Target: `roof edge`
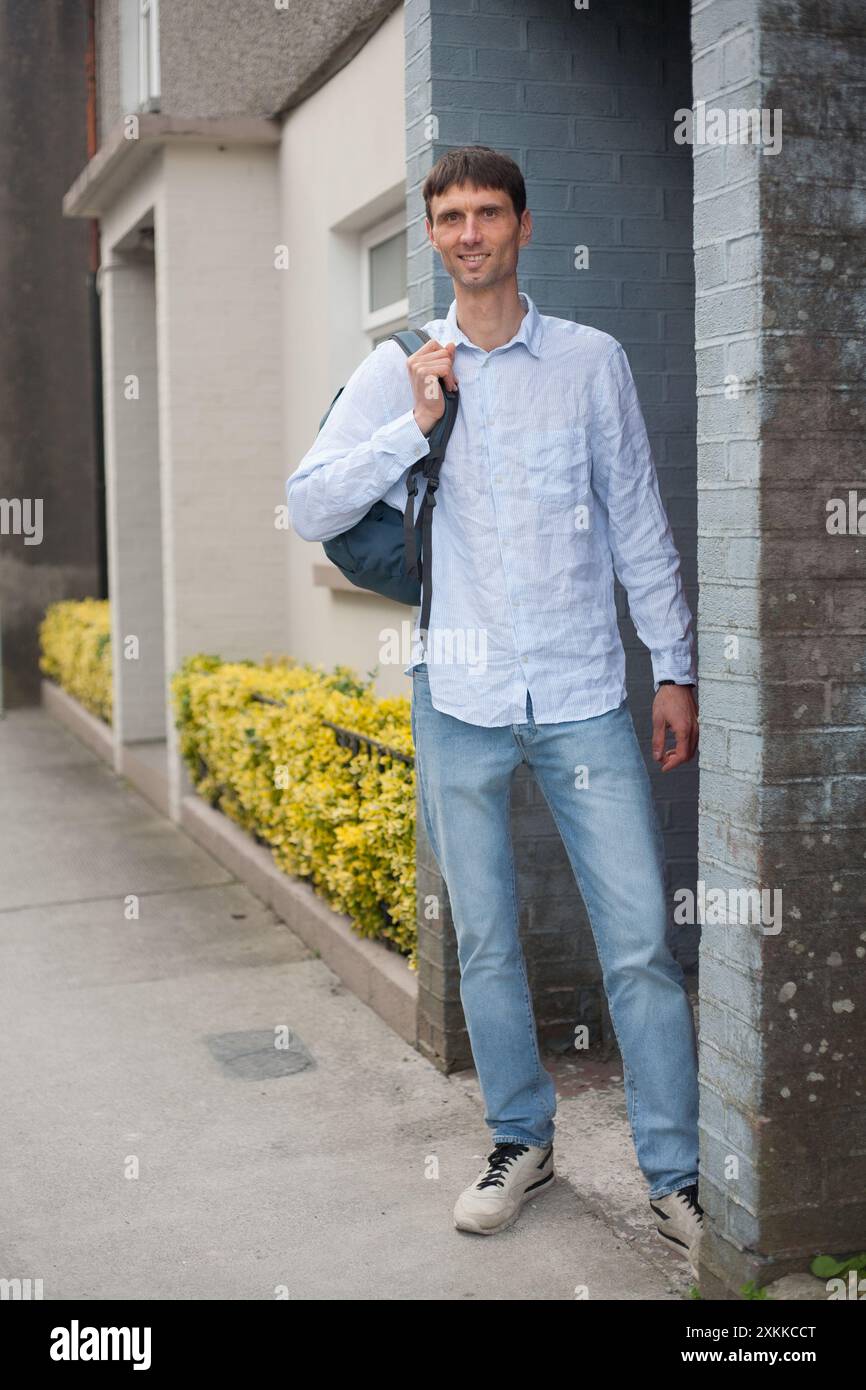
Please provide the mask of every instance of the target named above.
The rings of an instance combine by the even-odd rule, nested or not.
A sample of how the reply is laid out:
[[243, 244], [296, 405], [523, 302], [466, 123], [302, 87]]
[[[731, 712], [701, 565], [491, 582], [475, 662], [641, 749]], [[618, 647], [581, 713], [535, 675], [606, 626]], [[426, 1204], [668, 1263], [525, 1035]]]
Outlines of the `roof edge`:
[[[171, 144], [206, 145], [277, 145], [280, 141], [282, 122], [271, 116], [185, 117], [142, 112], [125, 114], [116, 124], [97, 152], [88, 162], [63, 196], [62, 216], [89, 218], [101, 216], [110, 208], [122, 190], [158, 151]], [[134, 138], [128, 134], [133, 119], [137, 124]]]

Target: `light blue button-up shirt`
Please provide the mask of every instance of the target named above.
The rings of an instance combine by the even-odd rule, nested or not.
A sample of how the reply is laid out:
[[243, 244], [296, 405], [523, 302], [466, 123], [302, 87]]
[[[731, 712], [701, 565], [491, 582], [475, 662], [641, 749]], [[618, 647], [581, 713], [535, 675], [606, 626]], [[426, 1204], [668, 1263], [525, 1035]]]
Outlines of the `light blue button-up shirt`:
[[[520, 293], [527, 310], [512, 340], [488, 352], [472, 343], [458, 327], [456, 299], [446, 317], [423, 324], [433, 339], [457, 344], [454, 361], [461, 405], [442, 466], [432, 521], [432, 597], [427, 648], [422, 650], [416, 609], [410, 650], [401, 652], [404, 674], [426, 659], [433, 707], [469, 723], [489, 727], [525, 722], [528, 690], [537, 724], [584, 719], [618, 707], [626, 696], [625, 661], [614, 601], [614, 573], [624, 586], [637, 635], [651, 652], [655, 689], [665, 677], [679, 683], [697, 681], [694, 621], [683, 591], [680, 562], [660, 494], [646, 429], [625, 351], [617, 340], [595, 328], [540, 313], [528, 295]], [[379, 498], [403, 512], [408, 468], [427, 453], [428, 442], [416, 423], [405, 355], [394, 341], [385, 341], [353, 373], [318, 437], [285, 487], [294, 531], [307, 540], [327, 540], [352, 527]], [[417, 518], [425, 486], [423, 481], [415, 504]]]

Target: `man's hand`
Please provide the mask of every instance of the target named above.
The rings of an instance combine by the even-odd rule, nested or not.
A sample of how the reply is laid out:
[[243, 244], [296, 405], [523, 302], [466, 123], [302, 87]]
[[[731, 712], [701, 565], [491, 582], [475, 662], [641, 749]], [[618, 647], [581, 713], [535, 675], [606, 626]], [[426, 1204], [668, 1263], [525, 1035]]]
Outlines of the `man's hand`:
[[413, 413], [422, 433], [427, 434], [445, 412], [445, 400], [438, 384], [442, 377], [448, 390], [457, 389], [457, 380], [453, 373], [453, 363], [456, 347], [455, 343], [444, 345], [432, 338], [416, 352], [408, 357], [406, 362], [415, 401]]
[[[665, 772], [692, 759], [698, 746], [699, 726], [697, 707], [693, 690], [687, 686], [674, 685], [661, 685], [654, 700], [652, 712], [652, 751], [654, 759], [660, 763], [661, 772]], [[669, 727], [676, 738], [676, 747], [665, 751], [665, 735]]]

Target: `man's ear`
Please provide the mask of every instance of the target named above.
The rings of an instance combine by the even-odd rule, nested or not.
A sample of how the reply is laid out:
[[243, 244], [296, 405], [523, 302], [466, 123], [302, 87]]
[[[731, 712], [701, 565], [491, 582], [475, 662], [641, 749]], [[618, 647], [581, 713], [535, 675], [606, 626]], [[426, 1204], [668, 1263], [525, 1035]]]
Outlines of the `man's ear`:
[[521, 219], [520, 226], [520, 244], [525, 245], [530, 241], [532, 233], [532, 219], [531, 214], [528, 209], [524, 209]]

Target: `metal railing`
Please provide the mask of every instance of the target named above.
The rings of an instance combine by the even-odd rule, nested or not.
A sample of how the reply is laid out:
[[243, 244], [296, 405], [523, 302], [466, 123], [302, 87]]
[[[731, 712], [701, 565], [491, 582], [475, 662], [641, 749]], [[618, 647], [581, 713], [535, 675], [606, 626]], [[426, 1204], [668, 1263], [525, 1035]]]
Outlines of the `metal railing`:
[[[414, 755], [402, 752], [371, 737], [339, 725], [329, 720], [323, 719], [323, 725], [332, 729], [335, 733], [337, 745], [349, 748], [355, 754], [365, 750], [370, 758], [377, 756], [380, 767], [385, 760], [398, 761], [414, 769], [415, 761]], [[287, 702], [263, 695], [256, 694], [251, 697], [258, 702], [273, 705], [278, 707], [287, 708]]]
[[[393, 748], [371, 737], [337, 724], [324, 718], [321, 723], [334, 731], [337, 744], [347, 748], [355, 754], [365, 750], [369, 758], [377, 757], [380, 770], [386, 761], [396, 761], [413, 768], [415, 764], [414, 756]], [[388, 949], [398, 951], [397, 947], [388, 937], [388, 931], [395, 923], [384, 900], [379, 900], [378, 906], [382, 918], [383, 934], [380, 941]], [[251, 698], [258, 702], [287, 709], [287, 702], [276, 698], [258, 694], [254, 694]], [[264, 845], [268, 845], [257, 833], [254, 837]]]

